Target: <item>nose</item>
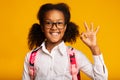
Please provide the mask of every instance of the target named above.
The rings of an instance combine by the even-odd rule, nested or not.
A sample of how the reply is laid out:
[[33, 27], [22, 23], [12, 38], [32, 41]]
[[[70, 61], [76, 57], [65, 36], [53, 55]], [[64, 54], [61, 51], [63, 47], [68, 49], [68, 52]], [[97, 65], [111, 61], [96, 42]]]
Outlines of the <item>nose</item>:
[[55, 23], [53, 23], [51, 29], [57, 29], [57, 24]]

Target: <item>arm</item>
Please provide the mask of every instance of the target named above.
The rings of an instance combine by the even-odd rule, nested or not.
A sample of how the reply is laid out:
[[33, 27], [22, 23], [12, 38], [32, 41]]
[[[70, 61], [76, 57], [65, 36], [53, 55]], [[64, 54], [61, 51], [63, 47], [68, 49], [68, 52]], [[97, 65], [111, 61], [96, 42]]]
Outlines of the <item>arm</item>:
[[98, 43], [97, 45], [96, 35], [99, 29], [99, 28], [98, 26], [94, 32], [93, 25], [94, 24], [91, 24], [91, 28], [89, 29], [87, 24], [85, 23], [84, 22], [85, 29], [86, 27], [86, 32], [83, 32], [80, 36], [81, 40], [89, 47], [93, 55], [94, 61], [94, 65], [93, 65], [88, 61], [87, 60], [88, 59], [84, 59], [87, 61], [84, 62], [84, 67], [82, 68], [83, 72], [84, 72], [89, 75], [91, 75], [89, 76], [96, 80], [100, 79], [101, 80], [107, 80], [107, 77], [108, 73], [106, 67], [104, 63], [104, 61], [102, 57], [102, 55], [99, 48]]
[[28, 62], [28, 55], [29, 57], [28, 53], [27, 56], [25, 58], [24, 64], [24, 68], [22, 78], [22, 80], [30, 80], [28, 68], [29, 63]]
[[94, 63], [93, 65], [84, 54], [79, 51], [76, 50], [76, 60], [78, 65], [78, 69], [82, 72], [84, 73], [93, 80], [107, 80], [108, 76], [108, 74], [106, 66], [105, 66], [102, 54], [98, 55], [97, 56], [93, 55]]

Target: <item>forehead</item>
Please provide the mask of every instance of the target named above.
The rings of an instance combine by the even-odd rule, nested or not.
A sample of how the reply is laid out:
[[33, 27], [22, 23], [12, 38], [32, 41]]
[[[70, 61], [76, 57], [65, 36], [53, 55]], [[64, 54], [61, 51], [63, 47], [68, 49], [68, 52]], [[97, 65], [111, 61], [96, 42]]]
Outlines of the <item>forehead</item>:
[[64, 20], [64, 15], [62, 11], [56, 10], [50, 10], [46, 12], [44, 18], [44, 20], [54, 20], [52, 21], [57, 20]]

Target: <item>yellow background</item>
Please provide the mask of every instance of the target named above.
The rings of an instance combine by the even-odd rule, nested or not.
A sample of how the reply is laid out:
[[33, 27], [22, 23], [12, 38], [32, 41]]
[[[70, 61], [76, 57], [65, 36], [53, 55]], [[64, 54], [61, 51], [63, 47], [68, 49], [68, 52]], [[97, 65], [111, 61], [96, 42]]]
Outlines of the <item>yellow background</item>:
[[[85, 21], [89, 24], [91, 23], [89, 22], [94, 22], [95, 27], [99, 25], [101, 26], [97, 36], [98, 42], [104, 57], [105, 62], [109, 72], [109, 80], [120, 80], [120, 46], [120, 35], [119, 37], [120, 31], [120, 0], [1, 0], [0, 3], [0, 80], [21, 80], [23, 65], [24, 58], [26, 54], [29, 50], [28, 51], [27, 41], [27, 37], [29, 29], [33, 23], [38, 22], [36, 18], [37, 13], [40, 6], [45, 3], [48, 2], [58, 3], [59, 1], [67, 3], [70, 7], [71, 13], [71, 21], [75, 22], [76, 23], [80, 26], [80, 31], [84, 31], [83, 21], [84, 22]], [[92, 62], [92, 56], [90, 50], [78, 39], [76, 44], [72, 46], [80, 50], [85, 53], [85, 54]], [[88, 77], [83, 74], [81, 74], [83, 80], [90, 80]]]

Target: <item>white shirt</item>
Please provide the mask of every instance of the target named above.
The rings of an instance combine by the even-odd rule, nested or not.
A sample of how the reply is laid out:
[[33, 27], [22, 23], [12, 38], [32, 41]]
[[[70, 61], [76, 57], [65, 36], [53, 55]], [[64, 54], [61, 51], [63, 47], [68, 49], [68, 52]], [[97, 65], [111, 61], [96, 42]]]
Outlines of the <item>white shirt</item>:
[[[57, 46], [52, 49], [51, 53], [49, 53], [45, 46], [45, 42], [43, 42], [41, 46], [42, 47], [38, 52], [37, 50], [37, 54], [36, 56], [34, 65], [36, 70], [36, 75], [35, 80], [72, 80], [72, 77], [70, 73], [70, 63], [68, 54], [66, 48], [67, 50], [67, 47], [64, 42], [62, 42]], [[84, 54], [77, 50], [76, 51], [75, 55], [76, 57], [76, 61], [78, 65], [78, 69], [83, 72], [87, 75], [93, 80], [107, 80], [108, 78], [108, 73], [105, 65], [104, 62], [102, 55], [94, 56], [93, 54], [94, 64], [90, 64], [92, 63], [86, 58]], [[30, 80], [29, 73], [28, 74], [29, 59], [31, 51], [26, 55], [26, 56], [24, 64], [24, 69], [23, 76], [22, 80]]]

